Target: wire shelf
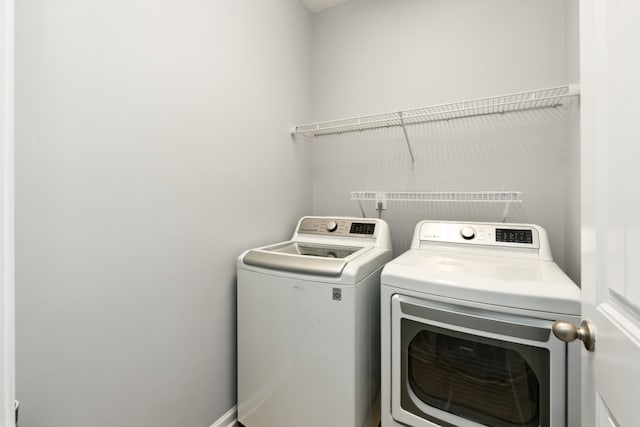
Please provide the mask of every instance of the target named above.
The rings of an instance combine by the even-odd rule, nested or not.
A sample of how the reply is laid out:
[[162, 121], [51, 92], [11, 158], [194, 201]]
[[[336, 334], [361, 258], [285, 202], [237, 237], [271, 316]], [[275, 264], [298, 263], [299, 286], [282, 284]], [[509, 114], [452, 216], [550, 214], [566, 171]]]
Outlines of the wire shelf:
[[319, 136], [374, 129], [408, 125], [478, 116], [557, 107], [561, 105], [570, 97], [579, 97], [579, 85], [567, 85], [561, 86], [486, 98], [451, 103], [406, 110], [384, 113], [293, 126], [289, 129], [292, 135]]
[[351, 194], [351, 200], [362, 201], [390, 201], [413, 202], [499, 202], [503, 203], [508, 202], [522, 202], [521, 192], [513, 191], [441, 191], [419, 192], [387, 192], [365, 191], [353, 191]]

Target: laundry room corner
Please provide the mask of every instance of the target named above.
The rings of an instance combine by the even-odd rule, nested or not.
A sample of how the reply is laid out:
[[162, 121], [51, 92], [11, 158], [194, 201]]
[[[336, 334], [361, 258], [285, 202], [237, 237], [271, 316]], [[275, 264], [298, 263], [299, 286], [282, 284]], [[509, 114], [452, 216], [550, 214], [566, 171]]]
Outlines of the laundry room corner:
[[[550, 88], [578, 82], [577, 1], [558, 2], [553, 0], [515, 2], [496, 0], [487, 2], [437, 1], [350, 2], [314, 15], [313, 60], [313, 116], [318, 122], [382, 113], [515, 93], [541, 88]], [[522, 192], [522, 201], [507, 208], [501, 203], [408, 203], [389, 201], [380, 213], [391, 227], [395, 255], [409, 248], [413, 230], [408, 226], [426, 218], [467, 221], [508, 221], [540, 224], [548, 230], [555, 259], [575, 280], [579, 279], [579, 224], [573, 219], [579, 205], [578, 102], [574, 98], [560, 109], [553, 108], [419, 124], [316, 137], [314, 147], [313, 204], [316, 215], [361, 215], [360, 205], [349, 197], [353, 191], [385, 192], [466, 191], [508, 190]], [[374, 201], [362, 203], [366, 216], [379, 216]]]
[[[633, 157], [636, 103], [623, 88], [638, 89], [632, 77], [637, 63], [627, 57], [640, 8], [631, 2], [599, 0], [585, 8], [580, 0], [183, 0], [10, 0], [16, 28], [0, 30], [16, 46], [9, 95], [15, 94], [14, 110], [0, 108], [0, 133], [15, 133], [15, 154], [2, 144], [3, 186], [15, 184], [15, 227], [10, 205], [2, 211], [9, 246], [15, 228], [15, 251], [0, 254], [5, 277], [15, 271], [15, 297], [5, 290], [4, 344], [0, 364], [5, 366], [4, 399], [20, 401], [20, 424], [0, 427], [294, 427], [372, 427], [450, 425], [566, 425], [589, 416], [592, 405], [579, 402], [580, 370], [591, 363], [592, 355], [580, 356], [581, 344], [555, 335], [557, 321], [578, 325], [593, 295], [604, 295], [637, 318], [637, 290], [609, 259], [628, 250], [632, 234], [619, 234], [607, 243], [618, 209], [633, 232], [633, 201], [607, 204], [609, 186], [624, 187], [633, 163], [625, 164], [610, 182], [605, 175]], [[431, 350], [456, 354], [466, 361], [449, 372], [418, 359]], [[620, 282], [602, 287], [582, 280], [603, 270]], [[485, 377], [475, 357], [486, 358], [502, 375]], [[593, 237], [585, 232], [603, 208], [609, 211]], [[496, 380], [504, 385], [497, 394], [491, 386], [474, 395], [474, 386]], [[458, 378], [473, 407], [450, 391]], [[516, 394], [528, 397], [529, 422]], [[403, 385], [414, 365], [423, 371]], [[0, 419], [12, 421], [7, 401]], [[600, 161], [611, 145], [613, 158]], [[509, 405], [491, 400], [506, 395]], [[411, 382], [423, 387], [418, 397]], [[622, 200], [622, 190], [609, 193]]]

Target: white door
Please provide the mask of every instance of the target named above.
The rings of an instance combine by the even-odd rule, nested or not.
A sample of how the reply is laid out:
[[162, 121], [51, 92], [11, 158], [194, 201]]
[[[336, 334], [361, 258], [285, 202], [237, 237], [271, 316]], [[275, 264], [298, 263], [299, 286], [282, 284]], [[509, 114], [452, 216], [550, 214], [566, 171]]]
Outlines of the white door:
[[595, 0], [580, 2], [581, 50], [581, 112], [582, 162], [582, 269], [583, 319], [590, 321], [595, 331], [595, 352], [583, 351], [583, 426], [621, 426], [631, 427], [640, 425], [639, 399], [640, 379], [640, 163], [637, 159], [640, 155], [640, 2], [636, 0]]

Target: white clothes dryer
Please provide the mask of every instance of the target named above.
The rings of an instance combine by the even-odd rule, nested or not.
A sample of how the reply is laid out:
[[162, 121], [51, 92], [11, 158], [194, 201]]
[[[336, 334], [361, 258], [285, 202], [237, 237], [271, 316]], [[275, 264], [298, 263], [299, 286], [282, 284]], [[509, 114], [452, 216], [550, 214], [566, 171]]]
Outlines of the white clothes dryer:
[[381, 276], [382, 380], [382, 426], [449, 426], [471, 427], [492, 426], [564, 427], [580, 425], [580, 344], [562, 342], [552, 334], [552, 324], [559, 319], [578, 324], [581, 312], [579, 289], [553, 261], [546, 232], [537, 225], [423, 221], [417, 224], [410, 249], [386, 265]]
[[247, 251], [238, 258], [237, 316], [238, 421], [247, 427], [324, 427], [328, 426], [361, 427], [377, 426], [379, 421], [380, 354], [379, 309], [380, 273], [384, 264], [392, 258], [391, 243], [388, 225], [380, 219], [305, 217], [300, 220], [290, 241]]

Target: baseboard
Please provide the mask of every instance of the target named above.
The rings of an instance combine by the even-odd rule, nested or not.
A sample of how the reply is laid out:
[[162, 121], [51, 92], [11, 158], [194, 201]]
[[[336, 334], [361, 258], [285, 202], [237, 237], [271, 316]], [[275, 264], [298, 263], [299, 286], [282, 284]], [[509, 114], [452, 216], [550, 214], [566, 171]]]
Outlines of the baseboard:
[[235, 405], [224, 414], [209, 427], [234, 427], [237, 421], [237, 405]]

